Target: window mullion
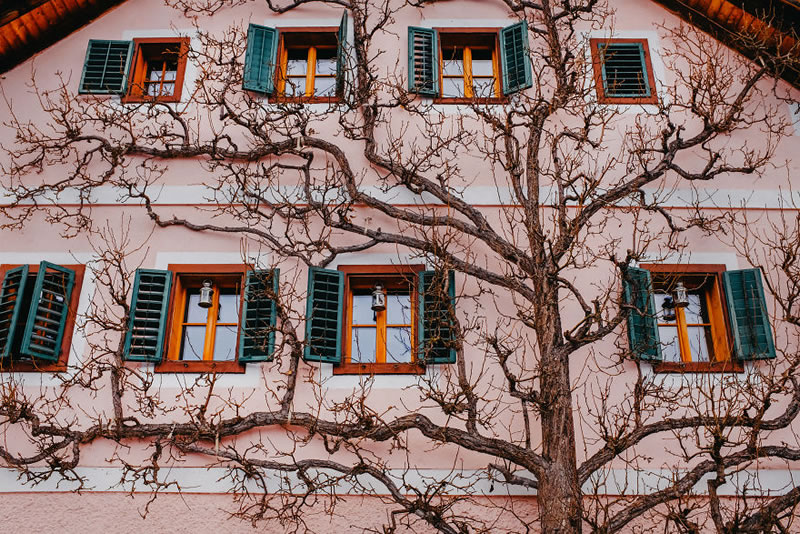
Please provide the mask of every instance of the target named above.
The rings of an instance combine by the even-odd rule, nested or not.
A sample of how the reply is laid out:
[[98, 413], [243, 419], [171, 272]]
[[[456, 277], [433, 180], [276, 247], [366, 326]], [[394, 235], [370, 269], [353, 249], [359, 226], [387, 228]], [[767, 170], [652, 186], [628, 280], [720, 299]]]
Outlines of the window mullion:
[[217, 315], [219, 308], [219, 299], [220, 287], [213, 287], [212, 306], [208, 308], [207, 315], [206, 330], [203, 354], [203, 360], [213, 360], [216, 328]]
[[377, 313], [376, 330], [376, 363], [386, 363], [386, 339], [387, 335], [386, 326], [386, 317], [387, 313], [385, 309], [382, 311]]
[[313, 46], [309, 48], [307, 59], [306, 85], [305, 90], [305, 96], [310, 97], [314, 95], [316, 65], [317, 51], [316, 47]]
[[688, 334], [688, 330], [684, 310], [682, 307], [675, 307], [676, 315], [676, 319], [678, 330], [679, 345], [681, 356], [681, 360], [684, 362], [691, 362], [692, 360], [691, 349]]
[[474, 95], [474, 89], [472, 75], [472, 62], [471, 47], [464, 47], [463, 54], [464, 85], [464, 96], [471, 99]]

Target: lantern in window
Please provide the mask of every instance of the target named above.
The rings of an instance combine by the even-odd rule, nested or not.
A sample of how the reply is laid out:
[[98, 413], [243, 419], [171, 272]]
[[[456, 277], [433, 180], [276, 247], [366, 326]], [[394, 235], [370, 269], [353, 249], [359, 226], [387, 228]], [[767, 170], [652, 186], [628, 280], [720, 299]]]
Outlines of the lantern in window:
[[689, 304], [688, 293], [687, 289], [682, 282], [678, 281], [676, 285], [675, 290], [675, 296], [674, 301], [675, 307], [681, 307], [679, 308], [687, 307]]
[[198, 304], [201, 308], [210, 308], [213, 303], [213, 295], [212, 282], [209, 280], [204, 280], [201, 287], [200, 292], [200, 296]]

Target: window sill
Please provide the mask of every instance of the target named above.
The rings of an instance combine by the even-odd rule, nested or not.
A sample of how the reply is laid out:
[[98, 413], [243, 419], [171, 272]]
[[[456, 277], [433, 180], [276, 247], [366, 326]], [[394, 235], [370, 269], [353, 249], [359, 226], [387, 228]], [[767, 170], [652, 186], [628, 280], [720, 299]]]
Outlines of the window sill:
[[0, 362], [0, 371], [13, 373], [20, 372], [54, 373], [63, 372], [67, 370], [66, 362], [46, 362], [44, 361], [40, 363], [36, 361], [16, 361], [12, 359], [11, 361], [4, 361]]
[[658, 104], [658, 96], [642, 97], [608, 97], [598, 93], [598, 104], [623, 105], [654, 105]]
[[419, 375], [424, 374], [425, 370], [424, 366], [416, 363], [347, 363], [333, 366], [333, 375], [369, 375], [392, 374]]
[[434, 97], [432, 102], [435, 104], [466, 105], [501, 105], [510, 103], [508, 97], [477, 98], [456, 98]]
[[126, 104], [137, 103], [180, 103], [180, 96], [156, 97], [150, 97], [135, 95], [126, 95], [121, 97], [121, 103]]
[[207, 374], [218, 373], [235, 373], [242, 374], [246, 371], [245, 366], [237, 361], [190, 361], [166, 360], [161, 363], [156, 365], [155, 372], [172, 373], [203, 373]]
[[295, 97], [277, 96], [274, 101], [275, 103], [284, 104], [339, 104], [343, 102], [341, 96], [325, 97], [316, 96], [312, 97]]
[[654, 371], [657, 373], [744, 373], [744, 368], [743, 363], [738, 361], [724, 361], [722, 362], [662, 362], [653, 364]]

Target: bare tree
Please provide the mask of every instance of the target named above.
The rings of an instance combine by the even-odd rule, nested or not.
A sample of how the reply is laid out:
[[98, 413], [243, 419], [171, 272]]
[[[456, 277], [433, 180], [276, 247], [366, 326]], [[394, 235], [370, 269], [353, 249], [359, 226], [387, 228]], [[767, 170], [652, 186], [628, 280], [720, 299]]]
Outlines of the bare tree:
[[[342, 0], [317, 2], [347, 9], [355, 37], [345, 50], [349, 73], [339, 104], [309, 106], [290, 99], [270, 103], [242, 88], [247, 29], [234, 23], [224, 34], [203, 32], [203, 21], [246, 3], [242, 0], [170, 0], [177, 14], [195, 20], [199, 44], [187, 52], [199, 75], [190, 101], [174, 105], [151, 101], [122, 106], [104, 97], [77, 97], [74, 79], [64, 76], [57, 87], [43, 86], [35, 76], [30, 87], [48, 120], [30, 120], [7, 95], [6, 127], [15, 131], [15, 142], [5, 145], [2, 183], [12, 200], [2, 208], [2, 227], [9, 232], [43, 218], [67, 236], [93, 244], [96, 292], [81, 325], [89, 344], [86, 355], [56, 389], [23, 388], [10, 373], [2, 376], [0, 420], [6, 437], [0, 456], [33, 482], [53, 477], [78, 479], [82, 450], [103, 439], [150, 451], [144, 462], [117, 453], [126, 484], [148, 484], [154, 495], [170, 487], [159, 466], [190, 455], [227, 468], [243, 519], [279, 519], [286, 528], [304, 531], [304, 511], [321, 505], [333, 510], [345, 485], [365, 494], [379, 494], [394, 510], [382, 531], [499, 532], [491, 517], [516, 517], [512, 531], [573, 532], [700, 532], [787, 532], [796, 527], [800, 485], [768, 498], [747, 475], [766, 462], [788, 470], [800, 457], [796, 420], [800, 406], [798, 335], [798, 219], [794, 206], [777, 214], [745, 209], [707, 209], [701, 198], [733, 175], [780, 182], [789, 168], [774, 156], [792, 132], [784, 104], [794, 94], [776, 78], [798, 54], [756, 42], [764, 57], [750, 63], [690, 26], [661, 27], [666, 67], [675, 82], [661, 84], [654, 104], [623, 107], [598, 103], [588, 37], [593, 29], [613, 27], [614, 13], [599, 1], [503, 0], [510, 16], [527, 22], [533, 85], [498, 104], [475, 98], [450, 113], [409, 92], [403, 70], [384, 72], [386, 46], [396, 38], [395, 18], [440, 2], [433, 0]], [[281, 284], [267, 295], [277, 303], [275, 362], [263, 366], [266, 390], [246, 400], [215, 388], [217, 374], [202, 375], [176, 399], [162, 397], [148, 368], [124, 362], [134, 270], [149, 261], [140, 222], [145, 212], [157, 234], [173, 227], [242, 241], [245, 262], [262, 254], [282, 270]], [[304, 363], [305, 271], [362, 251], [393, 252], [457, 274], [458, 306], [453, 318], [456, 364], [422, 376], [389, 407], [366, 383], [357, 392], [331, 395], [312, 363]], [[670, 381], [634, 354], [626, 337], [626, 318], [649, 313], [622, 291], [636, 265], [680, 256], [721, 239], [764, 274], [779, 357], [747, 366], [747, 373], [705, 373]], [[161, 206], [155, 201], [178, 163], [195, 171], [208, 192], [209, 206], [189, 210]], [[431, 445], [481, 463], [480, 475], [465, 477], [454, 460], [451, 472], [414, 485], [392, 467], [401, 464], [408, 478]], [[489, 480], [494, 492], [539, 491], [537, 518], [516, 512], [514, 498], [487, 501], [476, 483]], [[110, 185], [128, 205], [123, 224], [99, 215], [92, 196]], [[503, 203], [473, 202], [467, 193], [477, 180], [491, 184]], [[645, 487], [614, 478], [621, 471], [662, 473]], [[108, 406], [91, 413], [76, 411], [73, 400], [89, 394]], [[268, 11], [281, 15], [313, 1], [267, 2]], [[699, 193], [684, 209], [671, 209], [678, 190]], [[653, 458], [663, 439], [669, 442], [669, 457]], [[741, 488], [726, 497], [720, 490], [727, 482]], [[59, 200], [77, 191], [77, 204]], [[413, 200], [392, 203], [393, 194]]]

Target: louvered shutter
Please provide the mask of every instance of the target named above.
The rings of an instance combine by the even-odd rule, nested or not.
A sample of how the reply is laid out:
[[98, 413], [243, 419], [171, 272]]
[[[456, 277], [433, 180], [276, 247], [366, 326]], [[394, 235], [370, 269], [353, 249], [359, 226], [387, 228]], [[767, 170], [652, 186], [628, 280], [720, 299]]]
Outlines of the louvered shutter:
[[337, 68], [336, 89], [337, 93], [340, 97], [344, 96], [346, 78], [347, 74], [346, 70], [347, 64], [347, 36], [348, 16], [346, 10], [342, 16], [337, 36]]
[[22, 340], [20, 352], [24, 355], [50, 361], [57, 361], [61, 352], [61, 345], [66, 323], [71, 295], [75, 277], [75, 272], [67, 268], [44, 261], [40, 263], [31, 299], [31, 306]]
[[305, 340], [306, 344], [304, 355], [305, 361], [316, 361], [328, 363], [341, 363], [344, 280], [344, 274], [340, 271], [312, 267], [309, 269]]
[[88, 46], [79, 89], [79, 93], [84, 94], [90, 93], [97, 94], [113, 94], [124, 93], [126, 89], [128, 72], [129, 71], [133, 48], [133, 41], [95, 40], [89, 40]]
[[276, 303], [273, 296], [277, 296], [279, 285], [279, 269], [249, 271], [246, 279], [244, 301], [242, 312], [239, 345], [239, 362], [251, 362], [272, 361], [275, 342], [275, 328], [277, 316]]
[[648, 78], [643, 47], [642, 43], [598, 43], [601, 61], [604, 93], [606, 97], [619, 98], [642, 98], [651, 96], [650, 85]]
[[513, 93], [532, 87], [532, 72], [530, 60], [527, 22], [523, 21], [500, 30], [500, 39], [502, 79], [502, 88], [504, 96]]
[[444, 364], [456, 362], [456, 344], [454, 322], [455, 304], [455, 278], [454, 271], [448, 270], [446, 278], [442, 271], [424, 271], [419, 273], [418, 286], [418, 304], [419, 308], [418, 319], [419, 340], [418, 347], [419, 361], [428, 364]]
[[29, 269], [27, 264], [19, 267], [8, 270], [4, 278], [0, 292], [0, 358], [7, 358], [11, 356], [12, 347], [18, 323], [26, 321], [26, 310], [22, 310], [23, 296], [25, 290]]
[[277, 57], [278, 31], [273, 28], [250, 24], [248, 29], [247, 46], [244, 69], [244, 80], [243, 85], [244, 89], [266, 94], [274, 92], [274, 75]]
[[439, 95], [438, 75], [439, 77], [437, 34], [436, 30], [428, 28], [408, 27], [408, 63], [409, 91], [423, 95], [434, 96]]
[[727, 303], [730, 322], [733, 333], [736, 356], [741, 360], [769, 359], [777, 357], [765, 301], [760, 269], [744, 269], [723, 272], [723, 282]]
[[635, 356], [644, 360], [661, 361], [662, 357], [652, 287], [652, 282], [650, 272], [644, 269], [629, 267], [627, 271], [627, 276], [623, 283], [624, 287], [624, 299], [626, 304], [634, 306], [636, 308], [629, 310], [627, 317], [627, 329], [631, 350]]
[[124, 358], [130, 361], [161, 362], [166, 329], [170, 292], [172, 280], [172, 273], [167, 270], [137, 269], [134, 281], [133, 293], [128, 328], [124, 348]]

